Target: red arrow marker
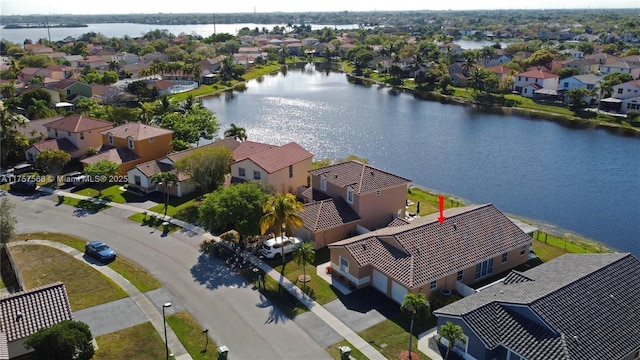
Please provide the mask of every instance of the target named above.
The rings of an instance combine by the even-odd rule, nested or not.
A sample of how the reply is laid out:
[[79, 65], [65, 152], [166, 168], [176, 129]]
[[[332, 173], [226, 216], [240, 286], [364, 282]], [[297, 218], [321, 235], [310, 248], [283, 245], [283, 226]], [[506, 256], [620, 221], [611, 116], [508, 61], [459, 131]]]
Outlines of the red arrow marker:
[[441, 224], [444, 222], [445, 218], [443, 214], [444, 206], [444, 198], [443, 196], [439, 196], [439, 215], [438, 220]]

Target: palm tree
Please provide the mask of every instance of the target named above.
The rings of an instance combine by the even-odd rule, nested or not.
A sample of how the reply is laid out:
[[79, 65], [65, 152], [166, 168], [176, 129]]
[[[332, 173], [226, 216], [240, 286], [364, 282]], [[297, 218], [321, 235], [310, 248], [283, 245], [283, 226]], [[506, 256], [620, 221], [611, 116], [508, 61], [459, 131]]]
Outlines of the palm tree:
[[462, 341], [463, 345], [467, 341], [462, 328], [458, 325], [456, 325], [449, 321], [447, 321], [446, 324], [441, 326], [439, 332], [439, 338], [443, 338], [447, 339], [448, 343], [447, 351], [444, 359], [448, 359], [449, 354], [451, 349], [455, 346], [456, 341], [458, 340]]
[[177, 107], [171, 100], [167, 94], [165, 94], [156, 102], [155, 107], [155, 111], [156, 115], [161, 116], [165, 115], [166, 114], [173, 113], [177, 111]]
[[160, 185], [162, 188], [164, 200], [164, 215], [166, 216], [167, 214], [169, 197], [169, 193], [167, 192], [167, 188], [173, 186], [178, 182], [178, 178], [176, 174], [168, 172], [161, 172], [154, 175], [150, 178], [152, 184], [156, 185]]
[[[266, 231], [272, 228], [274, 232], [275, 237], [282, 239], [283, 235], [291, 235], [293, 230], [302, 226], [304, 222], [298, 213], [303, 209], [302, 204], [297, 200], [293, 194], [288, 193], [274, 195], [270, 197], [263, 207], [264, 214], [260, 221], [260, 226], [261, 234], [265, 234]], [[282, 251], [283, 271], [285, 262], [284, 246], [280, 247]]]
[[309, 242], [302, 242], [297, 245], [294, 250], [293, 255], [294, 260], [297, 264], [302, 266], [303, 270], [303, 279], [304, 277], [303, 285], [306, 289], [307, 276], [306, 278], [306, 263], [312, 263], [315, 259], [315, 250], [313, 245]]
[[423, 314], [429, 311], [430, 307], [429, 303], [425, 297], [423, 293], [416, 294], [409, 292], [405, 295], [405, 297], [400, 308], [411, 313], [411, 320], [409, 334], [410, 332], [409, 343], [409, 359], [411, 360], [412, 342], [414, 321], [416, 314]]
[[224, 133], [225, 138], [228, 137], [233, 137], [233, 138], [242, 142], [247, 140], [246, 130], [242, 127], [240, 127], [232, 123], [230, 126]]

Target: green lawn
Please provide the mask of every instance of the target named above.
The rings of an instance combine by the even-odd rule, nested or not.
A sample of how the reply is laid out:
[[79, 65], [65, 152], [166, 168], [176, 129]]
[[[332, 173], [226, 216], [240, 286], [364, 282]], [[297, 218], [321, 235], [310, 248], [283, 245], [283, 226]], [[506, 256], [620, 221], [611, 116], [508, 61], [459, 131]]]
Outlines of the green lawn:
[[[160, 288], [162, 285], [155, 277], [133, 262], [122, 256], [118, 255], [117, 259], [107, 265], [131, 282], [137, 288], [141, 291], [145, 292]], [[84, 252], [84, 247], [87, 242], [86, 240], [74, 237], [66, 234], [54, 233], [46, 233], [41, 233], [23, 234], [17, 235], [14, 241], [24, 241], [28, 239], [48, 240], [65, 244], [79, 251]]]
[[339, 347], [344, 346], [348, 346], [351, 350], [350, 357], [359, 360], [364, 360], [368, 358], [363, 354], [350, 343], [346, 340], [343, 340], [326, 348], [326, 351], [330, 354], [333, 359], [339, 360], [341, 359], [341, 355]]
[[[291, 256], [286, 257], [287, 261], [284, 268], [285, 277], [302, 289], [308, 295], [321, 305], [336, 299], [340, 293], [333, 287], [323, 279], [317, 275], [316, 266], [329, 261], [329, 249], [326, 247], [316, 251], [316, 256], [313, 264], [307, 264], [305, 267], [307, 275], [311, 276], [311, 281], [307, 282], [305, 287], [298, 279], [298, 276], [303, 274], [302, 266], [297, 264], [293, 261]], [[282, 261], [277, 255], [274, 259], [267, 261], [276, 271], [282, 273]]]
[[46, 246], [36, 245], [11, 247], [11, 253], [27, 289], [30, 289], [60, 281], [64, 283], [68, 293], [71, 309], [75, 311], [127, 297], [126, 293], [110, 279], [83, 262], [57, 249]]
[[[359, 333], [361, 337], [386, 357], [390, 359], [397, 359], [400, 352], [408, 350], [409, 340], [409, 335], [408, 331], [410, 322], [410, 317], [404, 311], [393, 318], [385, 320], [378, 324]], [[437, 320], [433, 315], [426, 318], [416, 318], [414, 326], [414, 334], [421, 333], [436, 326]], [[412, 343], [412, 351], [417, 352], [417, 337], [414, 335]], [[419, 353], [421, 359], [429, 359], [426, 355]]]
[[140, 196], [122, 189], [123, 184], [113, 184], [106, 186], [102, 191], [102, 195], [99, 196], [99, 191], [96, 183], [96, 186], [87, 187], [83, 187], [79, 189], [72, 191], [73, 193], [89, 197], [96, 198], [117, 203], [125, 203], [134, 199]]
[[[141, 213], [137, 213], [128, 217], [129, 220], [139, 223], [143, 225], [152, 227], [160, 231], [164, 231], [164, 225], [163, 227], [164, 220], [160, 217], [156, 218], [152, 218], [148, 215], [145, 215]], [[180, 226], [173, 224], [169, 224], [169, 234], [180, 229]]]
[[[440, 194], [436, 194], [417, 187], [412, 187], [408, 190], [407, 199], [413, 203], [406, 211], [414, 213], [417, 211], [417, 205], [420, 201], [420, 211], [419, 215], [422, 216], [437, 212], [439, 211], [439, 198]], [[445, 194], [443, 194], [445, 200], [444, 205], [445, 209], [452, 207], [464, 206], [465, 204], [460, 200]]]
[[[199, 195], [191, 194], [186, 197], [178, 198], [180, 197], [170, 197], [169, 200], [167, 210], [167, 216], [175, 218], [190, 223], [195, 224], [199, 223], [198, 208], [202, 199]], [[162, 214], [164, 214], [164, 203], [161, 203], [150, 208], [149, 210]]]
[[152, 360], [165, 359], [166, 353], [164, 340], [158, 333], [150, 322], [148, 322], [118, 331], [96, 337], [96, 341], [99, 347], [94, 354], [93, 360], [119, 360], [123, 359]]
[[166, 319], [168, 324], [175, 333], [193, 359], [196, 360], [213, 360], [218, 359], [217, 346], [215, 342], [208, 335], [203, 333], [203, 329], [193, 317], [187, 312], [182, 311], [167, 316]]

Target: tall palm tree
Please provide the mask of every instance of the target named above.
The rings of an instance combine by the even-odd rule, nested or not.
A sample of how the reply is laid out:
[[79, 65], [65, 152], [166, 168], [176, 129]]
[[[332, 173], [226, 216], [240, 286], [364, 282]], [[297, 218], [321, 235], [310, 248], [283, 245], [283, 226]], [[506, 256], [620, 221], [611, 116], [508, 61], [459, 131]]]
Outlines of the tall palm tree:
[[409, 359], [411, 360], [412, 348], [413, 329], [415, 317], [418, 314], [423, 314], [428, 312], [430, 308], [429, 302], [427, 301], [423, 293], [416, 294], [408, 292], [405, 297], [401, 305], [401, 309], [407, 311], [411, 313], [411, 320], [409, 334]]
[[173, 186], [178, 182], [178, 178], [176, 174], [168, 172], [161, 172], [154, 175], [150, 178], [152, 184], [161, 186], [162, 188], [164, 200], [164, 215], [166, 216], [167, 214], [169, 197], [169, 193], [167, 192], [167, 188]]
[[240, 127], [232, 123], [228, 129], [224, 131], [224, 137], [233, 137], [233, 138], [242, 142], [247, 140], [247, 136], [246, 131], [243, 127]]
[[[302, 204], [297, 200], [293, 194], [288, 193], [274, 195], [270, 197], [263, 207], [264, 214], [260, 221], [260, 229], [263, 236], [268, 229], [273, 229], [275, 237], [282, 239], [282, 235], [292, 235], [293, 230], [302, 226], [304, 222], [298, 213], [303, 209]], [[284, 246], [281, 246], [282, 253], [283, 271], [285, 262]]]
[[306, 263], [312, 263], [315, 259], [315, 250], [313, 245], [309, 242], [302, 242], [297, 245], [294, 250], [293, 254], [293, 258], [297, 265], [301, 265], [303, 269], [303, 279], [304, 277], [303, 287], [306, 288]]
[[173, 113], [177, 111], [177, 107], [172, 101], [167, 94], [164, 94], [155, 104], [155, 111], [156, 115], [161, 116], [165, 115], [166, 114]]
[[455, 345], [457, 340], [461, 340], [463, 344], [467, 341], [462, 328], [458, 325], [454, 324], [447, 320], [446, 324], [441, 326], [439, 332], [439, 337], [447, 339], [448, 343], [447, 351], [444, 359], [448, 359], [450, 351]]

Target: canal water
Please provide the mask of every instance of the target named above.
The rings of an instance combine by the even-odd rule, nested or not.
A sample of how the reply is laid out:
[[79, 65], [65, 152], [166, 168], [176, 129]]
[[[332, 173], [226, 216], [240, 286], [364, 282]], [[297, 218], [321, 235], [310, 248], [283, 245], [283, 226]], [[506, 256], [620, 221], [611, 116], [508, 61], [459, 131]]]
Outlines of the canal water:
[[338, 158], [353, 154], [368, 158], [370, 164], [408, 178], [416, 185], [457, 196], [471, 203], [494, 203], [501, 211], [537, 221], [562, 233], [568, 231], [596, 240], [616, 249], [640, 255], [640, 139], [615, 135], [603, 130], [573, 129], [554, 122], [509, 115], [495, 115], [477, 112], [468, 107], [418, 100], [408, 93], [393, 94], [387, 88], [369, 87], [348, 83], [345, 74], [320, 72], [308, 67], [304, 70], [293, 70], [249, 82], [246, 91], [203, 99], [204, 105], [216, 113], [223, 131], [232, 123], [246, 128], [249, 140], [277, 144], [295, 141], [313, 153], [316, 158]]

